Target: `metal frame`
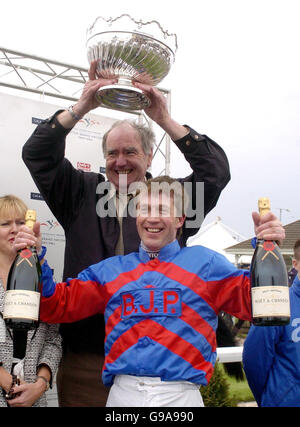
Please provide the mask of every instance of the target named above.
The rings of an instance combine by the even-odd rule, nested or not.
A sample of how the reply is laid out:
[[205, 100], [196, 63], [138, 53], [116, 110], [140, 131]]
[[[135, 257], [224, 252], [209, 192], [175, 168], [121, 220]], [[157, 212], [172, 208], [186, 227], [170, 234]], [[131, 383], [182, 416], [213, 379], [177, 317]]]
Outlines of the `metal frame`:
[[[37, 56], [0, 47], [0, 86], [6, 87], [14, 90], [18, 90], [38, 94], [43, 97], [47, 96], [76, 102], [79, 98], [78, 94], [88, 79], [88, 69]], [[163, 156], [164, 160], [164, 167], [160, 174], [170, 175], [170, 139], [169, 135], [165, 133], [159, 135], [160, 128], [156, 130], [156, 125], [142, 112], [133, 112], [132, 114], [137, 115], [140, 122], [146, 121], [158, 137], [153, 158], [159, 155]], [[165, 89], [159, 88], [167, 98], [168, 109], [171, 105], [171, 98], [170, 91]]]

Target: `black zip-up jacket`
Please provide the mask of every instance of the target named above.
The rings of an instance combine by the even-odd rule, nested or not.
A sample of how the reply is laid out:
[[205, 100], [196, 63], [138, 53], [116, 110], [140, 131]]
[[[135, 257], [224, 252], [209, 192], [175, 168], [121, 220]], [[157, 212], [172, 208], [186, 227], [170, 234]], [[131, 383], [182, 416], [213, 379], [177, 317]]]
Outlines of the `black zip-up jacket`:
[[[34, 181], [47, 204], [56, 218], [64, 229], [66, 241], [63, 279], [77, 276], [80, 271], [104, 259], [115, 255], [115, 248], [118, 240], [120, 228], [117, 217], [108, 217], [100, 218], [96, 212], [96, 204], [103, 195], [95, 193], [98, 184], [105, 181], [105, 177], [99, 173], [77, 171], [65, 157], [65, 140], [71, 129], [65, 129], [58, 121], [56, 117], [61, 110], [39, 125], [23, 147], [23, 159], [31, 174]], [[229, 164], [226, 155], [221, 147], [209, 138], [196, 132], [189, 127], [190, 134], [175, 142], [189, 164], [193, 172], [190, 176], [178, 180], [184, 182], [204, 182], [204, 216], [214, 208], [222, 190], [230, 180]], [[103, 315], [97, 315], [72, 324], [61, 325], [61, 333], [63, 337], [64, 348], [76, 352], [94, 352], [103, 354], [104, 328]], [[125, 254], [138, 250], [140, 240], [137, 231], [134, 217], [129, 215], [123, 218], [123, 237]], [[185, 246], [187, 239], [198, 231], [199, 227], [193, 228], [184, 227], [180, 242], [180, 246]], [[193, 185], [193, 203], [195, 200], [195, 185]]]

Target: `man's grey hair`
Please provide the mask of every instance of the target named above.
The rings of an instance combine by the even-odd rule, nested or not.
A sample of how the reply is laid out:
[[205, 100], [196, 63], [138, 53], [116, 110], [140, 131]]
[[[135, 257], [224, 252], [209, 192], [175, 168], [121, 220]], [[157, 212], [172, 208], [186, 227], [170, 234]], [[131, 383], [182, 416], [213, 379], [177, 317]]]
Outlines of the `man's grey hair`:
[[102, 150], [105, 157], [107, 152], [106, 147], [107, 138], [111, 130], [126, 123], [130, 125], [134, 129], [136, 130], [140, 138], [143, 152], [146, 156], [152, 152], [155, 140], [155, 134], [147, 125], [143, 124], [139, 124], [131, 120], [126, 119], [124, 120], [120, 120], [115, 122], [108, 131], [104, 134], [102, 142]]

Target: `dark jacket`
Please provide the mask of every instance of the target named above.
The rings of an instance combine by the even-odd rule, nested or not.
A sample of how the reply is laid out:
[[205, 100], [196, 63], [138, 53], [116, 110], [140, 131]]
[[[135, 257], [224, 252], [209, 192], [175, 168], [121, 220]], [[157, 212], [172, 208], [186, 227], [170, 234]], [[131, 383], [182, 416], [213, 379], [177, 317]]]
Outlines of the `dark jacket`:
[[[102, 174], [78, 171], [72, 165], [64, 156], [65, 150], [65, 139], [70, 130], [62, 127], [55, 117], [58, 113], [40, 124], [23, 147], [23, 159], [44, 199], [54, 215], [64, 229], [66, 241], [63, 279], [70, 277], [76, 277], [78, 273], [90, 265], [114, 255], [119, 233], [119, 225], [117, 217], [110, 217], [100, 218], [96, 213], [96, 204], [102, 195], [96, 194], [96, 189], [99, 183], [104, 182], [105, 178]], [[188, 161], [193, 171], [192, 175], [179, 180], [196, 183], [204, 181], [204, 216], [215, 206], [222, 190], [230, 179], [229, 164], [225, 153], [214, 141], [190, 129], [190, 133], [175, 143]], [[89, 319], [70, 325], [63, 325], [62, 332], [64, 340], [73, 351], [90, 351], [103, 352], [103, 345], [99, 348], [99, 315], [90, 322]], [[138, 250], [140, 240], [136, 229], [135, 218], [129, 216], [123, 218], [123, 237], [125, 254]], [[198, 232], [198, 228], [184, 228], [180, 241], [180, 246], [185, 246], [187, 238]], [[101, 322], [101, 329], [104, 338], [104, 325], [102, 317]], [[192, 197], [195, 201], [195, 190]]]

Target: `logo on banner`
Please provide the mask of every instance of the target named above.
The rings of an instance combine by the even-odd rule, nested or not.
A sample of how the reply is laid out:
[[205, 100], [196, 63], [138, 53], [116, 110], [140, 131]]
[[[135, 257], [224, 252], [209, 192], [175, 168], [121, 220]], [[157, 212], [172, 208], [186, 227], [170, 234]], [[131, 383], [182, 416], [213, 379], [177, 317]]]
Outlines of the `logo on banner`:
[[57, 222], [59, 221], [53, 220], [48, 220], [45, 222], [41, 223], [41, 226], [43, 226], [47, 227], [47, 231], [49, 231], [56, 228], [60, 226], [61, 225]]
[[92, 119], [88, 117], [85, 117], [78, 122], [81, 123], [85, 124], [86, 128], [92, 127], [94, 126], [98, 126], [102, 124], [99, 121]]
[[32, 117], [32, 124], [34, 124], [38, 125], [44, 122], [46, 121], [43, 119], [38, 118], [34, 117]]
[[77, 162], [77, 169], [80, 170], [84, 171], [85, 172], [90, 172], [91, 170], [91, 164], [82, 162]]
[[43, 201], [44, 200], [43, 196], [39, 193], [37, 193], [31, 192], [30, 195], [30, 199], [35, 200]]

